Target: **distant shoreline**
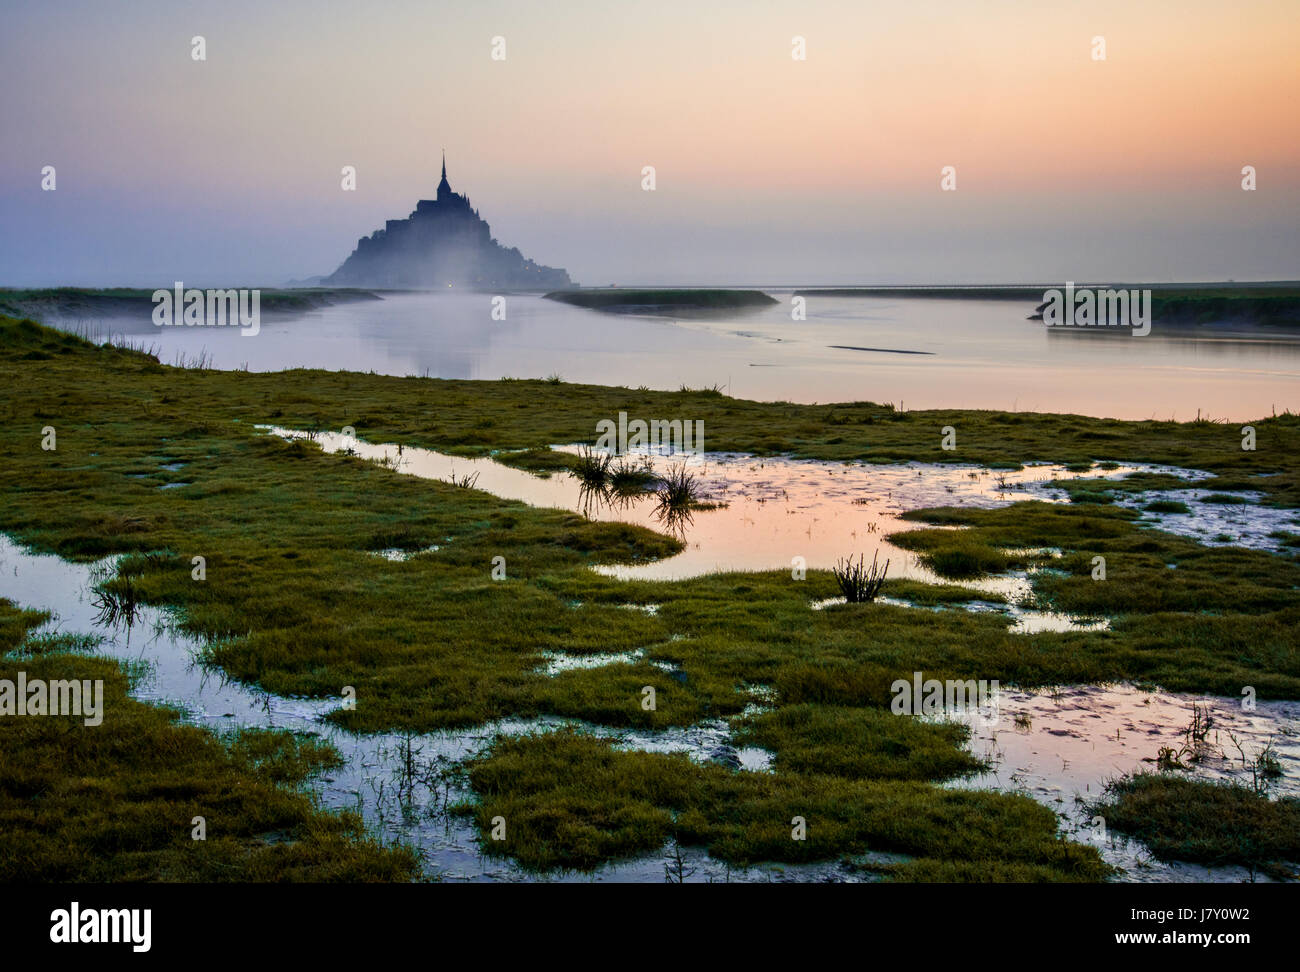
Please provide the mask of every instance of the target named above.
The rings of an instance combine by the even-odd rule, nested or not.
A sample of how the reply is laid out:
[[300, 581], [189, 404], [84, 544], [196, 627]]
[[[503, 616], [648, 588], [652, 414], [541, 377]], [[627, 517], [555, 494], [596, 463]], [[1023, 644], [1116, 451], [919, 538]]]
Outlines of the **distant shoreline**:
[[[1292, 281], [1270, 282], [1193, 284], [1075, 283], [1078, 288], [1152, 291], [1152, 322], [1158, 326], [1179, 328], [1208, 327], [1264, 327], [1273, 330], [1300, 331], [1300, 283]], [[794, 295], [804, 297], [882, 297], [1035, 302], [1028, 320], [1042, 320], [1044, 294], [1050, 289], [1061, 289], [1062, 283], [1042, 285], [827, 288], [795, 290]]]
[[743, 310], [777, 304], [777, 300], [758, 290], [700, 289], [681, 288], [675, 289], [641, 289], [601, 288], [597, 289], [555, 291], [544, 295], [546, 299], [608, 313], [637, 314], [680, 314], [687, 312], [730, 310]]
[[[1018, 300], [1031, 298], [1041, 301], [1045, 290], [1063, 287], [1064, 280], [1038, 284], [958, 285], [917, 285], [842, 287], [806, 287], [793, 289], [795, 296], [879, 296], [1001, 300]], [[1105, 282], [1080, 280], [1074, 282], [1077, 288], [1149, 289], [1168, 297], [1256, 296], [1300, 298], [1300, 281], [1271, 281], [1187, 283]]]
[[[141, 288], [87, 288], [64, 287], [60, 288], [31, 289], [0, 288], [0, 313], [18, 317], [44, 318], [49, 315], [56, 317], [83, 316], [112, 317], [152, 313], [154, 290]], [[268, 288], [260, 290], [260, 305], [262, 312], [296, 314], [351, 301], [383, 300], [381, 296], [373, 291], [353, 288], [310, 288], [292, 289]]]

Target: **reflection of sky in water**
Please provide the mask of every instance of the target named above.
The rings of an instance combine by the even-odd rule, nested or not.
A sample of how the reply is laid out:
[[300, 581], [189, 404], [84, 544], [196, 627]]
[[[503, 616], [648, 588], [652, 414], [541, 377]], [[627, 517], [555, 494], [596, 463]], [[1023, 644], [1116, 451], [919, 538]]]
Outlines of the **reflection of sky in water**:
[[[165, 611], [146, 606], [132, 631], [97, 624], [93, 585], [96, 567], [29, 553], [0, 534], [0, 595], [26, 606], [47, 608], [55, 615], [44, 630], [101, 634], [101, 654], [146, 665], [149, 673], [132, 691], [138, 699], [181, 705], [189, 722], [217, 729], [259, 725], [322, 734], [344, 754], [345, 766], [328, 771], [316, 784], [325, 806], [357, 810], [384, 841], [403, 840], [422, 851], [429, 874], [452, 880], [576, 880], [663, 881], [665, 866], [673, 867], [673, 848], [614, 863], [591, 874], [532, 875], [505, 861], [482, 857], [468, 818], [446, 814], [446, 807], [469, 796], [458, 777], [443, 772], [489, 744], [496, 735], [544, 732], [571, 723], [562, 719], [508, 720], [465, 729], [410, 735], [395, 733], [354, 735], [319, 720], [338, 701], [284, 698], [233, 683], [194, 661], [200, 643], [176, 631]], [[1146, 767], [1161, 745], [1179, 746], [1194, 703], [1206, 707], [1213, 722], [1194, 773], [1211, 779], [1247, 779], [1242, 759], [1254, 758], [1270, 741], [1284, 772], [1278, 791], [1295, 794], [1300, 766], [1299, 702], [1259, 702], [1254, 712], [1242, 711], [1237, 700], [1146, 692], [1125, 685], [1021, 692], [1002, 687], [994, 709], [976, 712], [969, 749], [993, 763], [988, 773], [946, 784], [953, 787], [1022, 790], [1063, 816], [1065, 831], [1076, 840], [1096, 844], [1106, 860], [1125, 868], [1127, 881], [1242, 881], [1243, 869], [1155, 863], [1142, 846], [1113, 833], [1098, 839], [1090, 816], [1075, 798], [1096, 799], [1107, 780]], [[583, 729], [614, 739], [618, 748], [685, 753], [697, 761], [717, 761], [741, 771], [770, 771], [772, 755], [760, 749], [735, 747], [731, 728], [723, 719], [659, 731], [623, 730], [580, 724]], [[858, 880], [864, 876], [833, 862], [731, 869], [699, 848], [682, 848], [689, 881]], [[541, 677], [573, 667], [569, 656], [543, 655]], [[754, 699], [747, 712], [761, 711], [772, 699], [762, 687], [748, 686]], [[611, 655], [599, 661], [619, 665], [629, 659]]]
[[1026, 692], [1003, 688], [998, 693], [996, 721], [962, 718], [973, 729], [968, 749], [993, 764], [986, 774], [947, 784], [953, 787], [1023, 791], [1063, 816], [1066, 831], [1074, 840], [1095, 845], [1109, 863], [1125, 868], [1127, 880], [1148, 881], [1246, 880], [1249, 872], [1237, 867], [1211, 869], [1189, 864], [1156, 865], [1143, 846], [1111, 831], [1103, 837], [1086, 805], [1101, 798], [1106, 782], [1138, 770], [1153, 771], [1161, 747], [1179, 750], [1190, 742], [1185, 735], [1197, 707], [1209, 721], [1209, 731], [1196, 748], [1197, 760], [1186, 760], [1188, 777], [1253, 785], [1249, 763], [1267, 748], [1276, 757], [1283, 773], [1270, 790], [1277, 795], [1300, 796], [1300, 701], [1259, 701], [1251, 712], [1237, 699], [1143, 690], [1123, 684], [1105, 687], [1081, 686]]
[[[679, 321], [606, 315], [527, 295], [507, 295], [507, 321], [491, 320], [491, 294], [397, 294], [380, 301], [349, 302], [291, 319], [264, 314], [260, 335], [244, 338], [233, 328], [154, 327], [145, 313], [135, 320], [68, 320], [63, 325], [159, 346], [164, 363], [207, 350], [221, 369], [247, 365], [258, 372], [300, 366], [451, 378], [545, 377], [556, 373], [573, 382], [667, 389], [720, 386], [738, 398], [803, 402], [868, 401], [902, 403], [908, 408], [983, 408], [1183, 420], [1202, 414], [1239, 421], [1299, 407], [1300, 339], [1259, 333], [1188, 337], [1188, 331], [1162, 330], [1158, 319], [1147, 337], [1064, 333], [1027, 320], [1032, 303], [940, 299], [808, 298], [807, 321], [790, 320], [790, 291], [771, 290], [778, 304], [728, 318]], [[833, 345], [933, 352], [922, 356], [837, 349]]]
[[[695, 510], [681, 532], [687, 549], [672, 557], [643, 565], [599, 567], [599, 571], [623, 578], [676, 579], [725, 570], [791, 570], [795, 557], [802, 557], [807, 568], [828, 568], [849, 554], [890, 560], [889, 575], [935, 582], [938, 578], [919, 564], [916, 555], [887, 543], [885, 535], [925, 525], [898, 519], [906, 510], [947, 505], [992, 506], [1027, 499], [1044, 499], [1040, 484], [1102, 472], [1071, 473], [1058, 466], [1029, 466], [1017, 471], [991, 471], [977, 467], [914, 463], [882, 465], [803, 461], [711, 453], [690, 458], [686, 468], [696, 475], [700, 500], [720, 504], [719, 508]], [[315, 438], [327, 451], [350, 449], [367, 458], [399, 461], [402, 472], [443, 481], [477, 474], [476, 488], [538, 506], [574, 510], [597, 520], [630, 522], [663, 531], [653, 498], [604, 504], [589, 497], [574, 477], [564, 472], [544, 478], [485, 459], [472, 460], [416, 448], [404, 448], [399, 458], [396, 446], [365, 443], [338, 433], [320, 433]], [[1028, 588], [1023, 579], [993, 578], [971, 585], [1005, 594], [1021, 593]], [[645, 456], [660, 473], [683, 461], [679, 456]], [[1123, 466], [1104, 475], [1118, 476], [1145, 467]]]

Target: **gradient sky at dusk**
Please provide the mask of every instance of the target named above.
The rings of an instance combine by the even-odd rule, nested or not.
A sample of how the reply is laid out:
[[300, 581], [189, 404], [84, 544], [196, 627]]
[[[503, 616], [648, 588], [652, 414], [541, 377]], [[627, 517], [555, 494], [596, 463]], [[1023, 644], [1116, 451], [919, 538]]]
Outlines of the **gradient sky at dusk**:
[[[269, 285], [334, 270], [363, 236], [433, 195], [443, 146], [453, 188], [469, 195], [500, 240], [588, 285], [673, 282], [734, 284], [1300, 278], [1300, 1], [1040, 2], [639, 2], [244, 2], [4, 1], [1, 35], [0, 285]], [[357, 166], [358, 191], [340, 191], [340, 168]], [[942, 166], [957, 167], [957, 192], [939, 191]], [[641, 191], [641, 166], [657, 166], [658, 190]], [[43, 165], [57, 166], [58, 190], [40, 191]], [[1241, 167], [1257, 167], [1258, 191], [1241, 191]], [[207, 61], [190, 60], [190, 37], [206, 37]], [[807, 37], [807, 61], [791, 60], [791, 36]], [[1107, 61], [1091, 60], [1093, 35], [1106, 37]], [[493, 36], [506, 37], [506, 61], [489, 58]]]

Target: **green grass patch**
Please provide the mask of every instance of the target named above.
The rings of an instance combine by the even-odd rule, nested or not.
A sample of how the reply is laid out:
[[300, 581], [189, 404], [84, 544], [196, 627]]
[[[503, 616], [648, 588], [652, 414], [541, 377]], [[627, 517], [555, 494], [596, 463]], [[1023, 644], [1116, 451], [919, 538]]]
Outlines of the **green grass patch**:
[[1181, 514], [1186, 514], [1190, 512], [1190, 508], [1184, 503], [1179, 501], [1163, 500], [1158, 500], [1150, 503], [1143, 507], [1144, 511], [1150, 513]]
[[576, 457], [568, 453], [552, 450], [547, 446], [522, 450], [505, 450], [494, 453], [492, 457], [496, 462], [543, 476], [565, 471], [572, 471], [576, 464]]
[[[874, 850], [908, 854], [915, 859], [894, 869], [895, 878], [942, 880], [958, 873], [974, 879], [1099, 880], [1110, 872], [1093, 849], [1058, 839], [1055, 814], [1025, 796], [942, 789], [916, 782], [848, 780], [831, 776], [745, 773], [691, 762], [686, 756], [615, 751], [608, 742], [570, 731], [530, 737], [498, 739], [490, 754], [470, 765], [470, 778], [481, 800], [459, 809], [472, 817], [482, 833], [485, 854], [513, 857], [529, 868], [590, 869], [609, 859], [657, 850], [670, 840], [707, 847], [712, 856], [737, 864], [819, 861]], [[488, 839], [495, 818], [505, 819], [505, 840]], [[794, 839], [797, 816], [804, 820], [804, 839]]]
[[1233, 784], [1190, 779], [1170, 774], [1136, 774], [1111, 783], [1094, 811], [1105, 818], [1109, 827], [1141, 839], [1158, 858], [1214, 865], [1238, 864], [1293, 878], [1293, 870], [1280, 868], [1281, 862], [1300, 863], [1300, 801], [1293, 797], [1271, 799], [1248, 788]]
[[889, 709], [864, 707], [856, 708], [802, 704], [759, 715], [742, 724], [736, 738], [743, 744], [757, 746], [774, 751], [778, 770], [811, 775], [829, 775], [851, 779], [941, 780], [979, 771], [986, 765], [961, 748], [970, 732], [957, 723], [933, 722], [893, 714]]
[[1200, 502], [1206, 504], [1229, 505], [1249, 505], [1251, 501], [1244, 497], [1221, 493], [1213, 493], [1200, 498]]
[[1015, 557], [1000, 549], [965, 531], [935, 530], [918, 530], [893, 534], [890, 539], [893, 544], [918, 553], [922, 564], [944, 579], [967, 579], [1004, 572], [1023, 563], [1024, 557]]

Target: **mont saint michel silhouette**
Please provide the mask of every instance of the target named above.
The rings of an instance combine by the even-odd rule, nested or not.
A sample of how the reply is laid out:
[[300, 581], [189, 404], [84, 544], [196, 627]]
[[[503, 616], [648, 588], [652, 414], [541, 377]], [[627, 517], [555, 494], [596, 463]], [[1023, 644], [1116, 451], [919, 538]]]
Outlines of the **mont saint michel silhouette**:
[[546, 267], [524, 257], [517, 248], [506, 248], [491, 236], [490, 228], [464, 195], [453, 192], [447, 179], [445, 152], [435, 200], [422, 199], [407, 219], [387, 220], [384, 228], [360, 239], [355, 250], [334, 273], [322, 279], [324, 285], [403, 289], [457, 288], [475, 290], [504, 289], [554, 289], [573, 286], [565, 269]]

